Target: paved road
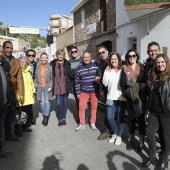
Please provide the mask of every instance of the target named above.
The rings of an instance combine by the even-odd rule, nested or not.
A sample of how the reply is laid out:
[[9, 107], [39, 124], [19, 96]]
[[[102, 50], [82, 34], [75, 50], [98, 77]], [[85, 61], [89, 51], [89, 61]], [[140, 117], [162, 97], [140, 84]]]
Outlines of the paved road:
[[[75, 129], [77, 125], [75, 120], [76, 118], [76, 111], [75, 100], [71, 94], [69, 97], [69, 107], [67, 115], [67, 126], [63, 127], [58, 127], [58, 122], [55, 113], [55, 98], [51, 103], [51, 116], [49, 121], [49, 125], [45, 127], [41, 124], [42, 118], [40, 111], [39, 103], [34, 104], [34, 112], [36, 116], [36, 120], [37, 126], [32, 127], [33, 131], [32, 133], [28, 133], [24, 132], [22, 137], [20, 143], [15, 143], [5, 142], [5, 148], [7, 148], [14, 152], [14, 157], [6, 159], [0, 159], [0, 170], [140, 170], [142, 169], [140, 165], [142, 161], [142, 159], [146, 159], [146, 153], [144, 152], [139, 155], [133, 151], [126, 151], [127, 133], [127, 127], [125, 127], [122, 144], [118, 146], [108, 143], [108, 140], [102, 141], [98, 141], [97, 138], [103, 128], [103, 117], [104, 113], [98, 110], [97, 117], [97, 122], [96, 124], [97, 128], [95, 131], [91, 130], [89, 126], [86, 126], [86, 129], [75, 133]], [[150, 169], [154, 169], [151, 166]], [[148, 168], [144, 168], [147, 170]]]

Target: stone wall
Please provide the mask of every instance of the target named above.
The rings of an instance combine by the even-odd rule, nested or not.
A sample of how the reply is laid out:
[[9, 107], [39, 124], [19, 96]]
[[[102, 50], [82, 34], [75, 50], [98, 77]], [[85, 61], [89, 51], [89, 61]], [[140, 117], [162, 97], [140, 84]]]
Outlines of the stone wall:
[[[116, 5], [114, 0], [107, 0], [107, 31], [102, 33], [101, 34], [100, 27], [100, 0], [89, 0], [88, 2], [77, 11], [74, 13], [74, 17], [75, 37], [75, 43], [79, 49], [79, 50], [81, 53], [85, 50], [87, 49], [91, 51], [93, 59], [94, 58], [98, 58], [97, 55], [97, 50], [101, 43], [102, 43], [105, 41], [111, 41], [112, 43], [112, 51], [115, 51], [116, 49], [116, 34], [114, 28], [116, 24], [116, 8], [115, 10]], [[88, 35], [86, 35], [86, 30], [88, 25], [95, 23], [97, 24], [96, 31], [95, 33]], [[85, 12], [85, 27], [83, 28], [81, 28], [81, 11], [84, 10]]]

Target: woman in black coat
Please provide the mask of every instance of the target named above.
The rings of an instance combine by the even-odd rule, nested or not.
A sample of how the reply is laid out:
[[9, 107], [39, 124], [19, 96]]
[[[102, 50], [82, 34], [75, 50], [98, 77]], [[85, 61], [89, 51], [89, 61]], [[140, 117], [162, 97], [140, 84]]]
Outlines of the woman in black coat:
[[[149, 152], [149, 157], [147, 161], [142, 164], [143, 167], [147, 167], [151, 164], [155, 165], [156, 166], [156, 170], [164, 170], [168, 165], [168, 158], [170, 151], [170, 62], [168, 57], [162, 54], [159, 54], [155, 59], [151, 74], [151, 78], [149, 82], [148, 81], [149, 91], [148, 109], [146, 115], [146, 116], [148, 124], [146, 132], [147, 140], [148, 140]], [[159, 158], [159, 162], [157, 161], [156, 154], [156, 143], [155, 134], [159, 128], [160, 126], [162, 134], [160, 137], [163, 143], [161, 156]]]
[[[144, 74], [144, 66], [139, 61], [139, 54], [133, 49], [129, 49], [126, 54], [125, 57], [125, 65], [123, 65], [123, 67], [121, 77], [120, 85], [122, 88], [123, 94], [127, 101], [126, 104], [126, 108], [128, 113], [129, 121], [129, 145], [127, 145], [127, 150], [131, 150], [134, 149], [138, 152], [141, 152], [144, 146], [145, 132], [146, 127], [145, 122], [145, 115], [146, 97], [144, 88], [145, 86], [144, 81], [145, 83]], [[135, 149], [134, 145], [135, 137], [136, 124], [138, 124], [139, 134], [139, 143], [137, 148]], [[130, 94], [130, 87], [134, 93]], [[137, 97], [133, 97], [134, 94]]]
[[72, 91], [72, 80], [74, 79], [74, 75], [73, 75], [71, 70], [71, 66], [70, 62], [65, 59], [65, 54], [64, 50], [61, 49], [56, 52], [57, 59], [55, 59], [50, 63], [52, 67], [53, 78], [54, 78], [53, 92], [56, 97], [56, 103], [57, 107], [58, 119], [59, 121], [58, 126], [66, 125], [66, 116], [68, 105], [68, 96]]

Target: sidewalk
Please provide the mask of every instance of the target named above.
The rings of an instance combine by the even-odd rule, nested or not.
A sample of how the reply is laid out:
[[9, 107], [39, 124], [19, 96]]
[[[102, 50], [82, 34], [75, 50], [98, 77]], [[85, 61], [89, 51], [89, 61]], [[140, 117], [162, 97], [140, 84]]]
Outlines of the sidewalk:
[[[142, 159], [146, 159], [146, 153], [141, 153], [139, 156], [135, 151], [126, 151], [126, 144], [128, 136], [126, 125], [123, 135], [123, 140], [122, 144], [118, 146], [111, 144], [106, 140], [102, 141], [98, 141], [97, 138], [100, 134], [103, 129], [104, 113], [98, 110], [97, 115], [97, 122], [96, 124], [97, 128], [94, 132], [88, 125], [85, 129], [75, 133], [75, 129], [77, 125], [76, 121], [76, 108], [75, 101], [73, 95], [69, 95], [69, 106], [67, 114], [67, 126], [62, 127], [58, 127], [58, 121], [54, 110], [56, 110], [55, 103], [55, 99], [51, 101], [51, 116], [49, 121], [49, 125], [45, 127], [41, 124], [42, 120], [42, 116], [40, 112], [39, 114], [40, 108], [39, 103], [34, 104], [34, 112], [37, 118], [36, 120], [37, 126], [33, 127], [32, 126], [33, 132], [29, 133], [24, 132], [22, 137], [20, 143], [16, 143], [6, 142], [4, 147], [14, 152], [14, 156], [12, 158], [4, 159], [0, 159], [0, 170], [142, 170], [141, 165]], [[143, 168], [147, 170], [149, 168]], [[152, 166], [150, 168], [154, 169]]]

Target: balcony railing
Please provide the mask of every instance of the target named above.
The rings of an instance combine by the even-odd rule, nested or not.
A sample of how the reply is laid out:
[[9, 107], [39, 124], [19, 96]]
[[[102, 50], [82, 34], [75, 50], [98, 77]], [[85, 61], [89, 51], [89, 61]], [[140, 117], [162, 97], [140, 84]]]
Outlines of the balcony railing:
[[124, 1], [125, 6], [137, 5], [144, 4], [150, 4], [157, 3], [170, 2], [170, 0], [124, 0]]

